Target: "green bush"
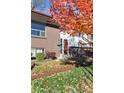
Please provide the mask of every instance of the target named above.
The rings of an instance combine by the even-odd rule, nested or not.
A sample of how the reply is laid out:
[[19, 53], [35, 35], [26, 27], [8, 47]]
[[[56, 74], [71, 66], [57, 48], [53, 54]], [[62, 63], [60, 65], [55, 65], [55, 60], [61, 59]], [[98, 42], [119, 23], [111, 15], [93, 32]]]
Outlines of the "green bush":
[[36, 56], [36, 60], [39, 62], [43, 61], [45, 57], [45, 54], [43, 53], [37, 53]]

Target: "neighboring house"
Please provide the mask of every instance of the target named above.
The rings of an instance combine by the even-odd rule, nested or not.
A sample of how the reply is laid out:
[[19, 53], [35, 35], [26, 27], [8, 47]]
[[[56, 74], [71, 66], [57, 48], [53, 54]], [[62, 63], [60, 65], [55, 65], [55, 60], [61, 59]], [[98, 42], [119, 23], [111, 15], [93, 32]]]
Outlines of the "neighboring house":
[[93, 47], [92, 42], [93, 44], [93, 35], [91, 34], [87, 35], [82, 33], [80, 36], [78, 32], [77, 35], [73, 36], [70, 36], [68, 33], [64, 32], [60, 32], [60, 37], [62, 40], [61, 39], [62, 43], [62, 54], [67, 54], [68, 56], [69, 52], [69, 48], [74, 47], [78, 47], [78, 48], [82, 47], [86, 47], [89, 48], [87, 47], [92, 48]]
[[59, 34], [59, 30], [57, 24], [56, 24], [52, 22], [51, 21], [51, 17], [47, 15], [33, 11], [31, 13], [31, 57], [36, 57], [36, 53], [41, 52], [54, 52], [56, 53], [56, 57], [59, 57], [60, 53], [60, 48], [57, 46], [59, 38], [60, 38]]

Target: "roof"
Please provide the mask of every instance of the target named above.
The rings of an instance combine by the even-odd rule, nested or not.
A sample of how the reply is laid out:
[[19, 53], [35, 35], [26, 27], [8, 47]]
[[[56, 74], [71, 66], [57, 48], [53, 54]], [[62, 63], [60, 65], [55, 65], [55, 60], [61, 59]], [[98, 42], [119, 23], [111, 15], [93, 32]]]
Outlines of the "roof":
[[51, 16], [40, 12], [32, 10], [31, 12], [44, 16], [52, 18]]
[[31, 13], [31, 20], [34, 21], [46, 23], [46, 24], [56, 26], [58, 29], [59, 25], [58, 24], [52, 21], [52, 16], [42, 13], [35, 11], [32, 10]]

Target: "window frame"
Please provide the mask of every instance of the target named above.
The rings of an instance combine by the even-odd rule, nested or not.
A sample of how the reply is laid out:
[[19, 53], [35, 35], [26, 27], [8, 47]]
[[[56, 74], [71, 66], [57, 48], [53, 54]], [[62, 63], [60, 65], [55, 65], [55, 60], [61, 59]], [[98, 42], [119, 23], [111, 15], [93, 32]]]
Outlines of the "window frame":
[[[31, 27], [31, 36], [34, 37], [46, 37], [46, 24], [41, 22], [39, 22], [31, 21], [31, 22], [41, 25], [43, 24], [44, 26], [44, 30], [40, 29], [38, 29]], [[32, 34], [32, 30], [35, 31], [39, 31], [40, 35], [34, 35]], [[41, 34], [44, 33], [44, 35]]]

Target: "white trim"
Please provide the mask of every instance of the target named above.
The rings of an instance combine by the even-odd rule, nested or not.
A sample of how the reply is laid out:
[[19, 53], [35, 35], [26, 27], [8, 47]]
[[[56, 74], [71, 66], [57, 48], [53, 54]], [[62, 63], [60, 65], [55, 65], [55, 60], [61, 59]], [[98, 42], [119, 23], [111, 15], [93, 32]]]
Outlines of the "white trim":
[[[33, 29], [33, 31], [37, 31], [38, 32], [39, 30], [40, 33], [40, 35], [32, 35], [31, 33], [31, 36], [38, 37], [46, 37], [46, 32], [47, 31], [43, 30], [35, 29], [31, 28], [31, 32]], [[44, 36], [42, 35], [41, 34], [43, 31], [45, 34]]]
[[47, 32], [48, 26], [45, 25], [45, 37], [47, 37]]
[[31, 30], [40, 31], [45, 31], [43, 30], [35, 29], [31, 28]]
[[39, 53], [39, 49], [42, 54], [45, 50], [44, 48], [31, 48], [31, 53], [32, 53], [31, 57], [36, 57], [36, 53]]

